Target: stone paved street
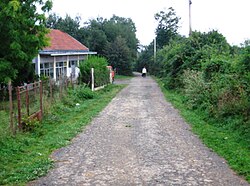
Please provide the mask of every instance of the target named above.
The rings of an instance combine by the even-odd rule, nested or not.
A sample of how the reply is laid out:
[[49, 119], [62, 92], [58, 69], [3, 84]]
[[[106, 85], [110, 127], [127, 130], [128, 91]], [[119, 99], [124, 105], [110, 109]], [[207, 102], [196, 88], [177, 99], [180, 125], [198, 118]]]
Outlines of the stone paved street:
[[88, 127], [72, 141], [71, 145], [60, 149], [53, 153], [52, 157], [55, 162], [55, 167], [49, 172], [47, 176], [32, 182], [28, 185], [45, 186], [61, 185], [106, 186], [135, 186], [139, 185], [152, 186], [169, 186], [174, 185], [189, 186], [199, 186], [203, 185], [220, 186], [231, 186], [250, 185], [245, 181], [239, 177], [230, 169], [225, 161], [201, 143], [197, 136], [192, 133], [189, 126], [180, 116], [177, 111], [171, 104], [167, 102], [155, 81], [150, 77], [142, 78], [140, 75], [128, 81], [129, 85], [118, 94], [112, 101], [92, 122]]

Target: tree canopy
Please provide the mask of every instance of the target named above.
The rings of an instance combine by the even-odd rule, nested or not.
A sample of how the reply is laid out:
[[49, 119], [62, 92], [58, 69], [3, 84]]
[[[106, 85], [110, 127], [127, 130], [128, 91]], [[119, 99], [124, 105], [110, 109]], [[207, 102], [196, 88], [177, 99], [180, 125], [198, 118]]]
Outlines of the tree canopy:
[[[34, 77], [34, 69], [32, 66], [32, 61], [34, 57], [38, 54], [38, 50], [41, 49], [48, 44], [48, 40], [46, 38], [47, 31], [45, 24], [46, 19], [45, 12], [48, 12], [52, 6], [52, 2], [49, 0], [45, 1], [39, 0], [24, 0], [20, 1], [16, 0], [2, 0], [0, 3], [0, 38], [1, 42], [0, 49], [0, 82], [6, 82], [8, 78], [13, 80], [15, 84], [18, 84], [29, 79]], [[37, 7], [41, 7], [41, 11], [40, 9], [39, 12]]]
[[47, 21], [47, 26], [50, 28], [54, 28], [59, 29], [65, 32], [74, 37], [81, 42], [87, 46], [92, 51], [96, 51], [99, 55], [108, 59], [108, 63], [118, 70], [119, 74], [127, 75], [132, 73], [132, 67], [136, 60], [137, 56], [138, 39], [136, 37], [136, 28], [134, 22], [129, 18], [125, 18], [114, 15], [109, 19], [105, 19], [101, 17], [97, 17], [96, 19], [89, 19], [81, 28], [80, 23], [81, 18], [79, 17], [71, 18], [67, 15], [64, 19], [60, 17], [55, 14], [51, 14]]
[[[244, 139], [247, 145], [249, 141], [250, 131], [250, 78], [250, 52], [249, 41], [247, 41], [241, 46], [230, 46], [224, 36], [216, 30], [212, 30], [208, 32], [203, 32], [193, 31], [191, 35], [187, 37], [178, 34], [178, 26], [179, 18], [175, 15], [174, 10], [170, 7], [169, 12], [161, 12], [154, 15], [159, 24], [156, 29], [157, 39], [157, 48], [156, 57], [154, 60], [154, 51], [153, 42], [143, 48], [136, 65], [139, 71], [145, 63], [150, 73], [158, 77], [164, 87], [172, 92], [176, 91], [181, 98], [187, 108], [197, 111], [202, 114], [202, 118], [207, 122], [215, 123], [222, 128], [239, 134], [240, 140]], [[241, 162], [242, 166], [240, 172], [244, 172], [244, 175], [249, 175], [249, 168]]]
[[178, 34], [178, 30], [179, 26], [178, 24], [180, 20], [180, 18], [176, 16], [175, 10], [171, 7], [168, 10], [168, 12], [161, 11], [155, 14], [155, 19], [158, 23], [158, 25], [156, 29], [156, 33], [157, 37], [156, 38], [157, 42], [157, 46], [158, 48], [162, 48], [165, 45], [169, 44], [170, 40], [176, 38], [174, 37]]

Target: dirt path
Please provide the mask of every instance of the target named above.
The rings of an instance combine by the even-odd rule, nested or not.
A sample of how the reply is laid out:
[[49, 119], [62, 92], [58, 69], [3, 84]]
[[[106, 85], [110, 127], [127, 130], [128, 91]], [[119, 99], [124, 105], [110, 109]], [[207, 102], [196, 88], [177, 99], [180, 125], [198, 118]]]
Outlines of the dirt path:
[[85, 131], [76, 137], [69, 146], [56, 151], [52, 156], [55, 161], [55, 168], [50, 171], [48, 175], [30, 184], [33, 185], [94, 185], [103, 186], [107, 185], [118, 186], [122, 185], [126, 186], [141, 185], [187, 185], [194, 186], [199, 185], [230, 186], [249, 185], [232, 171], [228, 167], [224, 160], [204, 146], [196, 136], [190, 132], [190, 127], [180, 117], [177, 111], [165, 99], [157, 84], [150, 77], [144, 78], [139, 76], [130, 80], [129, 86], [122, 90], [91, 124], [87, 127]]

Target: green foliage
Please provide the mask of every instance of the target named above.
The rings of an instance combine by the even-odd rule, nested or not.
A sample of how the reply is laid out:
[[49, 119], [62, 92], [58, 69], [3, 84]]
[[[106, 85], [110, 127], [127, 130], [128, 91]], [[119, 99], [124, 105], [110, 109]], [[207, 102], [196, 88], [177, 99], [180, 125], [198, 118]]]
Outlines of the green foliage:
[[148, 64], [151, 73], [161, 78], [162, 85], [169, 90], [174, 90], [180, 93], [182, 103], [178, 104], [201, 116], [202, 122], [193, 117], [196, 123], [192, 124], [208, 145], [229, 160], [230, 165], [234, 168], [241, 174], [245, 176], [250, 180], [249, 174], [249, 162], [250, 126], [250, 59], [249, 55], [250, 51], [249, 42], [245, 42], [241, 47], [231, 46], [228, 44], [224, 36], [217, 31], [213, 30], [207, 33], [193, 32], [191, 36], [187, 38], [179, 36], [171, 40], [161, 49], [157, 51], [157, 56], [156, 61], [152, 60], [153, 55], [152, 51], [143, 51], [139, 60], [140, 63], [147, 59]]
[[22, 119], [23, 132], [24, 131], [29, 131], [33, 130], [38, 127], [39, 127], [40, 123], [36, 118], [33, 118], [26, 115], [27, 116], [23, 116]]
[[106, 19], [99, 17], [95, 19], [91, 19], [85, 23], [84, 27], [80, 27], [79, 24], [81, 18], [77, 16], [74, 20], [67, 15], [64, 19], [60, 17], [55, 14], [51, 14], [48, 18], [47, 27], [52, 28], [60, 29], [69, 34], [81, 42], [88, 46], [91, 51], [96, 51], [99, 55], [108, 59], [108, 63], [121, 74], [126, 75], [132, 74], [132, 68], [137, 56], [137, 50], [138, 40], [136, 37], [136, 29], [135, 25], [131, 19], [127, 18], [119, 17], [114, 15], [110, 19]]
[[116, 68], [116, 71], [121, 75], [132, 75], [132, 65], [131, 60], [132, 62], [132, 57], [128, 47], [126, 44], [126, 40], [123, 38], [119, 36], [115, 39], [115, 41], [107, 45], [106, 53], [110, 62], [111, 66], [114, 68]]
[[[38, 50], [41, 49], [49, 43], [46, 38], [47, 30], [45, 26], [45, 17], [44, 13], [49, 11], [51, 9], [52, 3], [50, 0], [45, 1], [37, 0], [29, 0], [24, 2], [16, 1], [17, 0], [7, 1], [5, 0], [0, 2], [0, 31], [1, 33], [0, 38], [1, 42], [0, 49], [0, 82], [4, 82], [8, 79], [12, 79], [15, 85], [23, 81], [31, 80], [34, 76], [34, 69], [31, 63], [34, 57], [38, 54]], [[38, 10], [37, 7], [41, 7], [41, 10]]]
[[81, 77], [82, 82], [90, 86], [91, 84], [91, 68], [94, 68], [94, 75], [95, 87], [101, 86], [107, 84], [109, 81], [109, 72], [107, 68], [108, 62], [107, 64], [107, 60], [103, 57], [99, 57], [95, 56], [93, 57], [89, 57], [89, 59], [85, 60], [84, 61], [80, 63], [80, 67]]
[[219, 73], [222, 74], [230, 73], [230, 70], [233, 71], [232, 65], [233, 64], [228, 62], [233, 59], [230, 59], [230, 56], [224, 55], [214, 55], [213, 53], [212, 57], [209, 58], [211, 59], [204, 59], [203, 63], [202, 64], [202, 70], [204, 73], [205, 79], [208, 81], [212, 79], [212, 77]]
[[[78, 100], [79, 105], [72, 106], [67, 103], [75, 101], [74, 95], [67, 96], [66, 104], [62, 103], [65, 101], [60, 101], [52, 105], [50, 109], [50, 113], [44, 116], [44, 119], [41, 125], [33, 130], [26, 133], [17, 133], [14, 137], [8, 134], [4, 135], [4, 131], [0, 137], [0, 171], [0, 185], [26, 185], [28, 181], [33, 180], [45, 175], [52, 167], [53, 163], [50, 158], [51, 153], [57, 149], [66, 145], [69, 144], [70, 140], [83, 130], [83, 129], [111, 100], [124, 86], [111, 85], [96, 93], [96, 95], [93, 99], [83, 100]], [[8, 130], [5, 124], [4, 126], [0, 122], [0, 131]], [[1, 119], [4, 120], [9, 115], [0, 113]], [[85, 88], [81, 87], [79, 88], [85, 91]]]
[[159, 48], [163, 48], [163, 46], [167, 45], [173, 39], [177, 36], [177, 32], [179, 27], [178, 24], [180, 20], [180, 18], [176, 16], [175, 10], [171, 7], [168, 10], [168, 12], [160, 11], [160, 12], [155, 14], [155, 20], [158, 21], [158, 25], [156, 31], [157, 38], [156, 36], [157, 46]]
[[134, 68], [135, 68], [136, 71], [141, 72], [143, 67], [146, 67], [148, 69], [149, 73], [154, 72], [158, 72], [162, 69], [158, 64], [154, 64], [153, 55], [154, 50], [153, 47], [153, 42], [152, 42], [147, 46], [145, 46], [139, 54], [139, 57]]
[[73, 37], [77, 39], [79, 38], [78, 33], [79, 35], [80, 22], [81, 18], [78, 16], [75, 17], [75, 19], [73, 19], [67, 14], [65, 18], [64, 19], [54, 13], [52, 14], [50, 14], [48, 18], [46, 20], [46, 26], [47, 28], [58, 29], [62, 31], [67, 33]]
[[240, 63], [242, 70], [243, 71], [245, 71], [250, 72], [250, 46], [246, 46], [242, 51], [242, 53]]
[[[175, 91], [167, 90], [163, 87], [164, 82], [158, 81], [160, 86], [166, 97], [180, 112], [180, 113], [191, 126], [193, 131], [199, 136], [208, 147], [212, 149], [221, 156], [225, 158], [230, 166], [240, 175], [245, 177], [248, 182], [250, 182], [250, 155], [249, 157], [250, 149], [250, 134], [249, 129], [250, 123], [246, 124], [242, 124], [242, 119], [238, 118], [225, 118], [219, 122], [212, 117], [207, 117], [207, 112], [204, 112], [202, 109], [190, 110], [189, 104], [186, 104], [187, 98], [180, 94]], [[194, 81], [198, 83], [198, 88], [194, 88], [198, 92], [204, 82], [203, 81], [201, 72], [193, 71], [185, 71], [185, 76], [191, 75], [190, 81]], [[197, 98], [196, 95], [190, 95], [190, 98], [195, 100]], [[201, 101], [202, 97], [198, 97], [198, 100]], [[193, 86], [197, 86], [194, 83]], [[207, 93], [203, 93], [204, 95]], [[196, 76], [198, 79], [197, 81]]]
[[[202, 67], [206, 70], [208, 78], [212, 75], [213, 71], [216, 72], [216, 66], [216, 64], [220, 64], [220, 69], [217, 70], [222, 70], [226, 71], [227, 65], [223, 63], [229, 58], [230, 51], [229, 46], [224, 37], [216, 31], [211, 31], [207, 33], [193, 32], [192, 37], [186, 38], [180, 36], [175, 39], [170, 41], [168, 45], [164, 46], [162, 49], [157, 52], [157, 62], [152, 65], [157, 66], [162, 68], [160, 72], [158, 68], [151, 68], [157, 70], [151, 72], [151, 73], [164, 78], [166, 87], [172, 89], [178, 89], [183, 88], [182, 75], [186, 69], [194, 70], [198, 71], [203, 70]], [[210, 62], [213, 61], [213, 64]], [[217, 57], [220, 56], [220, 58]]]
[[201, 108], [205, 109], [205, 110], [210, 108], [211, 107], [210, 102], [210, 94], [209, 96], [210, 91], [210, 87], [208, 83], [206, 83], [203, 77], [203, 73], [199, 71], [189, 70], [185, 70], [183, 74], [183, 78], [184, 90], [183, 90], [186, 97], [186, 103], [189, 108], [194, 109]]
[[74, 100], [77, 101], [81, 100], [82, 102], [82, 100], [93, 99], [96, 95], [97, 94], [90, 89], [90, 88], [85, 85], [81, 85], [76, 89], [74, 89], [69, 92], [70, 95], [74, 96]]

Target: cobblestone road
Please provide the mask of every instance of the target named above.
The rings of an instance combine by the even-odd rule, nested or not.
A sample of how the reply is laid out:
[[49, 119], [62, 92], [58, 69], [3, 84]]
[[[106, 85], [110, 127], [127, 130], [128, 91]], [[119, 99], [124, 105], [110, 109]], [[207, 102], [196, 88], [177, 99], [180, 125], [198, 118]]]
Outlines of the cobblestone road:
[[55, 162], [55, 168], [50, 171], [47, 176], [33, 182], [28, 185], [64, 185], [103, 186], [107, 185], [114, 186], [160, 185], [165, 186], [175, 185], [194, 186], [199, 185], [230, 186], [249, 185], [248, 183], [236, 175], [227, 165], [224, 159], [220, 158], [213, 152], [203, 145], [197, 137], [190, 130], [189, 125], [185, 123], [170, 103], [166, 102], [162, 93], [156, 83], [150, 77], [144, 78], [139, 76], [130, 80], [128, 86], [120, 92], [104, 110], [92, 122], [85, 130], [73, 140], [71, 145], [56, 151], [52, 156]]

